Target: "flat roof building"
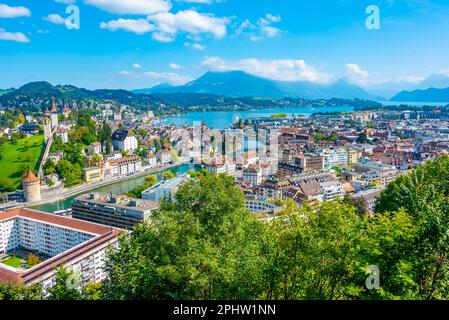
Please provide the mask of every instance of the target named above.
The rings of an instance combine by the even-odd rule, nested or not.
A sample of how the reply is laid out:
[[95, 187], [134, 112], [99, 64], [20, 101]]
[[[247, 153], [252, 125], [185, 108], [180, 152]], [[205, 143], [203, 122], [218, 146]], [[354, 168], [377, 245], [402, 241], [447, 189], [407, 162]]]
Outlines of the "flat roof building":
[[128, 229], [129, 230], [133, 229], [135, 225], [147, 221], [153, 211], [160, 206], [157, 202], [127, 197], [122, 195], [117, 195], [97, 193], [90, 193], [79, 196], [73, 201], [72, 208], [72, 217], [78, 219], [102, 224], [118, 228]]
[[[95, 283], [104, 280], [105, 276], [103, 268], [106, 258], [106, 252], [118, 239], [118, 235], [125, 231], [101, 225], [23, 208], [0, 212], [0, 281], [8, 283], [22, 283], [26, 285], [41, 284], [45, 295], [48, 289], [55, 285], [56, 272], [57, 268], [63, 266], [80, 276], [82, 283]], [[38, 256], [41, 262], [33, 266], [27, 266], [26, 255], [31, 253]], [[20, 265], [12, 266], [7, 260], [12, 256], [22, 261]]]
[[159, 183], [142, 192], [142, 198], [147, 200], [159, 202], [164, 198], [171, 198], [177, 191], [183, 182], [187, 181], [190, 177], [190, 174], [179, 174], [172, 179], [159, 182]]

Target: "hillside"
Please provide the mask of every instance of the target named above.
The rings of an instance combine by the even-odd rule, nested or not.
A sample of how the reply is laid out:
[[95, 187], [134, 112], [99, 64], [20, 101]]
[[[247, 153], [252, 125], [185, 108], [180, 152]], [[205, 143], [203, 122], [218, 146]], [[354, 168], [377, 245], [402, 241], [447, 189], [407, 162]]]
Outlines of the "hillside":
[[340, 98], [351, 99], [355, 98], [364, 99], [378, 99], [359, 87], [350, 84], [343, 80], [341, 80], [328, 84], [320, 84], [309, 82], [287, 82], [275, 81], [251, 75], [241, 71], [229, 71], [227, 72], [208, 72], [199, 78], [182, 86], [177, 86], [161, 85], [147, 89], [134, 90], [133, 93], [195, 93], [212, 94], [236, 97], [282, 98], [288, 97], [312, 99], [321, 99]]
[[430, 88], [423, 90], [419, 89], [411, 91], [403, 91], [398, 94], [391, 99], [391, 101], [398, 102], [449, 102], [449, 88], [440, 89], [434, 88]]
[[39, 166], [39, 160], [43, 151], [44, 135], [36, 135], [34, 136], [20, 139], [16, 142], [9, 141], [0, 147], [1, 152], [0, 165], [0, 190], [14, 190], [21, 187], [21, 182], [24, 172], [30, 169], [37, 170]]
[[[281, 98], [237, 97], [206, 93], [168, 93], [136, 94], [131, 91], [102, 89], [93, 91], [69, 85], [60, 85], [54, 86], [47, 82], [33, 82], [0, 96], [0, 107], [8, 109], [18, 108], [24, 111], [42, 112], [51, 105], [51, 98], [55, 98], [58, 105], [64, 104], [80, 106], [84, 105], [101, 107], [103, 103], [110, 102], [127, 105], [138, 110], [151, 110], [157, 114], [169, 114], [186, 112], [190, 111], [239, 110], [285, 107], [296, 108], [301, 108], [327, 106], [354, 106], [368, 105], [375, 108], [379, 103], [371, 101], [355, 99], [310, 99], [286, 97]], [[265, 80], [258, 79], [253, 84], [255, 89], [258, 83], [262, 84]], [[265, 83], [267, 91], [275, 88], [271, 84]], [[230, 91], [229, 82], [221, 88], [227, 87]], [[214, 75], [209, 75], [210, 82]], [[203, 85], [208, 79], [203, 79]]]

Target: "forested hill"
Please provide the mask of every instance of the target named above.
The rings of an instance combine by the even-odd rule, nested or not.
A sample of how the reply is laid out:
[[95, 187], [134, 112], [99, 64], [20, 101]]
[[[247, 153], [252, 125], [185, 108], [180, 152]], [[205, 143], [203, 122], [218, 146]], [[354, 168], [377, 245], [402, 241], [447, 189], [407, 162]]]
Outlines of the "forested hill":
[[314, 100], [299, 98], [268, 98], [248, 97], [238, 98], [212, 94], [192, 93], [184, 93], [136, 94], [126, 90], [112, 90], [108, 89], [90, 90], [70, 85], [54, 85], [43, 81], [29, 83], [19, 88], [0, 95], [0, 107], [7, 109], [13, 109], [18, 108], [25, 111], [41, 112], [51, 105], [51, 99], [54, 97], [58, 105], [66, 104], [70, 106], [80, 107], [84, 105], [101, 107], [106, 103], [111, 103], [125, 104], [140, 110], [151, 110], [158, 114], [175, 113], [193, 111], [228, 110], [240, 110], [270, 108], [302, 108], [342, 106], [351, 107], [369, 106], [373, 108], [380, 106], [377, 102], [355, 99], [320, 99]]

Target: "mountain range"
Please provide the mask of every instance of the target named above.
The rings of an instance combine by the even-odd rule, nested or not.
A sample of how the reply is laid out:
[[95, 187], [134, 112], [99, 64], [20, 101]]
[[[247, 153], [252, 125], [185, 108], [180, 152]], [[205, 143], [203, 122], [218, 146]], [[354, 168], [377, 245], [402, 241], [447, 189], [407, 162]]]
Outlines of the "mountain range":
[[292, 82], [275, 81], [259, 77], [240, 71], [215, 72], [209, 71], [199, 78], [184, 85], [180, 86], [172, 86], [168, 84], [163, 84], [147, 89], [132, 90], [135, 93], [141, 94], [162, 93], [193, 93], [214, 94], [235, 97], [283, 98], [288, 97], [310, 99], [328, 99], [333, 98], [378, 100], [383, 98], [378, 97], [367, 92], [361, 88], [351, 84], [342, 79], [329, 84], [320, 84], [302, 81]]
[[[89, 106], [100, 110], [105, 103], [114, 103], [124, 104], [140, 110], [151, 110], [158, 114], [167, 114], [194, 111], [262, 109], [271, 108], [302, 108], [343, 106], [348, 107], [357, 107], [362, 106], [375, 108], [380, 106], [378, 102], [356, 99], [320, 99], [288, 98], [234, 97], [205, 93], [164, 93], [138, 94], [124, 90], [112, 90], [106, 89], [90, 90], [70, 85], [53, 85], [44, 81], [29, 83], [17, 89], [12, 89], [0, 96], [0, 107], [6, 109], [16, 108], [40, 113], [50, 106], [53, 97], [59, 106], [64, 104], [82, 106]], [[159, 86], [163, 88], [168, 86]]]
[[[65, 103], [81, 105], [99, 105], [105, 101], [111, 101], [141, 109], [153, 110], [157, 113], [174, 113], [186, 111], [225, 110], [237, 110], [284, 107], [333, 106], [352, 106], [357, 104], [377, 107], [375, 100], [385, 100], [370, 93], [363, 89], [342, 80], [326, 85], [307, 82], [289, 82], [275, 81], [251, 75], [241, 71], [230, 71], [228, 72], [208, 72], [199, 78], [182, 86], [173, 86], [169, 84], [161, 84], [152, 88], [129, 91], [104, 89], [90, 90], [70, 85], [53, 85], [44, 81], [28, 83], [17, 89], [0, 89], [0, 107], [7, 108], [19, 108], [25, 110], [38, 111], [50, 105], [52, 96], [61, 104]], [[409, 91], [401, 91], [390, 100], [396, 102], [449, 102], [449, 76], [434, 74], [415, 86], [410, 87]]]
[[242, 71], [230, 71], [226, 72], [208, 72], [199, 78], [181, 86], [175, 86], [165, 83], [146, 89], [132, 90], [137, 94], [172, 93], [196, 93], [221, 95], [233, 97], [283, 98], [288, 97], [310, 99], [328, 99], [332, 98], [355, 99], [382, 101], [388, 100], [375, 93], [388, 93], [392, 101], [411, 102], [449, 102], [449, 96], [446, 91], [449, 91], [449, 77], [441, 74], [433, 74], [416, 85], [408, 83], [394, 83], [380, 90], [373, 89], [369, 92], [362, 88], [349, 83], [343, 79], [338, 80], [329, 84], [318, 84], [310, 82], [291, 82], [275, 81], [251, 75]]
[[449, 102], [449, 87], [441, 89], [437, 88], [430, 88], [423, 90], [419, 89], [411, 91], [403, 91], [398, 94], [391, 99], [391, 101], [398, 102], [434, 102], [436, 103], [441, 102], [445, 102], [445, 103]]

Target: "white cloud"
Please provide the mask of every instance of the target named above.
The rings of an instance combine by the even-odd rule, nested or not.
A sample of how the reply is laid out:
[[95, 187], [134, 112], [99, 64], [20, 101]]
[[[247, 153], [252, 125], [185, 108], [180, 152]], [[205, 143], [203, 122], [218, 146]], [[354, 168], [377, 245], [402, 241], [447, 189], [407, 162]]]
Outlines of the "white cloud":
[[178, 2], [194, 3], [201, 4], [211, 4], [215, 2], [216, 3], [223, 3], [227, 1], [228, 0], [175, 0]]
[[281, 16], [279, 15], [273, 15], [269, 13], [269, 14], [266, 15], [266, 19], [271, 22], [276, 23], [280, 22], [281, 20]]
[[76, 3], [76, 0], [54, 0], [55, 2], [59, 3], [68, 4], [66, 5], [71, 4], [72, 4]]
[[350, 63], [345, 64], [346, 70], [345, 78], [348, 82], [362, 86], [368, 86], [369, 84], [369, 78], [370, 76], [368, 72], [356, 64]]
[[263, 37], [259, 36], [253, 36], [255, 35], [251, 36], [249, 37], [251, 38], [249, 38], [251, 42], [258, 42], [263, 40]]
[[[169, 42], [174, 41], [178, 33], [187, 33], [186, 37], [197, 41], [201, 41], [200, 34], [209, 34], [218, 38], [225, 37], [227, 30], [228, 18], [218, 18], [211, 14], [205, 14], [199, 13], [193, 10], [180, 11], [175, 14], [168, 12], [161, 12], [147, 16], [147, 19], [125, 19], [121, 18], [107, 22], [100, 22], [100, 28], [115, 31], [121, 29], [130, 32], [141, 34], [152, 32], [152, 38], [157, 41], [162, 42]], [[200, 49], [199, 45], [192, 45], [195, 49]]]
[[199, 43], [193, 43], [185, 42], [184, 45], [185, 46], [192, 49], [193, 50], [200, 51], [204, 51], [202, 50], [206, 49], [206, 46]]
[[54, 24], [65, 24], [65, 20], [66, 21], [63, 17], [58, 14], [50, 14], [44, 17], [43, 16], [43, 20], [50, 22]]
[[414, 84], [418, 84], [427, 78], [413, 75], [407, 75], [405, 76], [401, 76], [395, 79], [395, 82], [399, 83], [402, 82], [410, 83]]
[[304, 60], [295, 60], [291, 59], [273, 60], [267, 59], [263, 60], [254, 58], [243, 59], [231, 62], [218, 57], [206, 57], [203, 62], [202, 66], [214, 71], [225, 71], [240, 70], [258, 76], [274, 80], [283, 81], [305, 81], [317, 83], [328, 83], [332, 81], [332, 75], [320, 72], [313, 67], [306, 64]]
[[212, 0], [177, 0], [175, 1], [180, 2], [193, 3], [206, 4], [211, 4], [212, 2]]
[[131, 76], [135, 75], [131, 72], [126, 70], [123, 70], [119, 72], [120, 75], [125, 76]]
[[126, 77], [137, 79], [151, 79], [156, 83], [160, 83], [164, 82], [169, 83], [175, 85], [181, 85], [193, 80], [193, 78], [186, 76], [180, 75], [176, 73], [166, 72], [157, 72], [151, 71], [138, 73], [138, 72], [124, 70], [117, 73], [120, 75]]
[[395, 76], [387, 77], [377, 73], [370, 74], [367, 70], [362, 69], [359, 65], [352, 63], [345, 64], [346, 72], [343, 78], [347, 81], [352, 84], [367, 88], [372, 88], [388, 86], [400, 84], [418, 84], [426, 78], [422, 77], [413, 75], [405, 75], [394, 77]]
[[199, 13], [193, 10], [187, 10], [183, 11], [180, 11], [175, 14], [168, 12], [162, 12], [148, 16], [147, 19], [153, 23], [158, 31], [153, 37], [156, 40], [163, 39], [160, 41], [173, 41], [178, 33], [183, 32], [191, 35], [210, 34], [217, 38], [221, 38], [225, 36], [227, 32], [227, 25], [229, 22], [229, 18], [218, 18], [211, 14], [205, 14]]
[[128, 19], [118, 18], [120, 19], [110, 21], [106, 23], [107, 22], [100, 22], [100, 29], [106, 29], [112, 31], [120, 30], [120, 29], [128, 32], [132, 32], [138, 34], [144, 34], [154, 30], [154, 26], [144, 19]]
[[156, 41], [163, 42], [171, 42], [175, 40], [175, 38], [173, 35], [169, 35], [162, 32], [156, 32], [152, 34], [152, 39]]
[[26, 17], [30, 17], [31, 15], [31, 11], [27, 8], [23, 6], [19, 6], [15, 7], [0, 3], [0, 18], [11, 18]]
[[94, 6], [110, 13], [117, 14], [147, 15], [159, 12], [168, 11], [171, 9], [171, 5], [170, 1], [166, 0], [83, 0], [86, 4]]
[[175, 63], [170, 63], [169, 66], [170, 68], [176, 70], [183, 69], [183, 66], [180, 65]]
[[251, 23], [251, 21], [247, 19], [238, 25], [234, 25], [235, 30], [233, 34], [238, 35], [244, 34], [253, 42], [261, 41], [266, 37], [272, 38], [280, 36], [283, 31], [272, 25], [278, 23], [282, 20], [280, 15], [275, 15], [268, 13], [263, 17], [259, 18], [256, 24]]
[[9, 32], [2, 28], [0, 28], [0, 40], [11, 41], [19, 42], [24, 43], [29, 43], [30, 41], [30, 39], [24, 34], [20, 32]]
[[182, 85], [188, 82], [193, 80], [191, 77], [180, 75], [176, 73], [162, 72], [155, 72], [149, 71], [151, 72], [146, 72], [145, 71], [144, 76], [158, 82], [167, 82], [174, 85]]
[[281, 30], [277, 28], [269, 26], [265, 26], [261, 28], [261, 33], [271, 38], [276, 37], [281, 33]]
[[141, 65], [137, 63], [135, 63], [131, 66], [136, 69], [140, 69], [141, 67]]
[[242, 23], [239, 24], [235, 31], [235, 34], [238, 35], [242, 34], [245, 30], [250, 29], [255, 29], [255, 28], [251, 23], [249, 19], [245, 19]]

